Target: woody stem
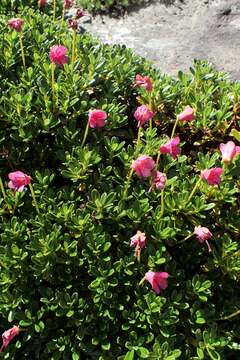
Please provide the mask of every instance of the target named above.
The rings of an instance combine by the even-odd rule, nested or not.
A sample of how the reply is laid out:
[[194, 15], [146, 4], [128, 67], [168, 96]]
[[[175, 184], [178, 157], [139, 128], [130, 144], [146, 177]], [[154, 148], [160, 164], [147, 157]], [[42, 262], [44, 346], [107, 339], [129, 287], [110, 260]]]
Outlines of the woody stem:
[[21, 32], [19, 35], [19, 40], [20, 44], [21, 54], [22, 58], [23, 66], [26, 67], [25, 55], [24, 53], [23, 38]]
[[190, 234], [187, 236], [182, 240], [177, 243], [177, 245], [184, 243], [186, 241], [194, 235], [192, 232], [191, 234]]
[[128, 172], [130, 173], [128, 174], [126, 183], [123, 194], [123, 198], [125, 198], [127, 195], [127, 193], [129, 186], [133, 173], [133, 169], [131, 168], [132, 169]]
[[63, 5], [62, 18], [62, 24], [63, 24], [65, 16], [65, 8]]
[[139, 283], [139, 286], [143, 285], [143, 284], [145, 281], [145, 276], [144, 279], [143, 277]]
[[81, 147], [83, 147], [85, 143], [88, 133], [89, 129], [89, 121], [88, 121], [86, 126], [83, 139], [81, 145]]
[[164, 213], [164, 189], [162, 189], [161, 192], [161, 208], [160, 217], [161, 219]]
[[9, 212], [11, 212], [11, 208], [7, 201], [7, 197], [6, 194], [2, 180], [1, 176], [0, 178], [0, 185], [1, 191], [3, 195], [3, 197], [7, 205]]
[[173, 127], [171, 135], [171, 139], [172, 139], [175, 133], [176, 128], [179, 120], [178, 121], [178, 117], [177, 117]]
[[231, 314], [227, 316], [220, 318], [220, 320], [227, 320], [232, 318], [240, 314], [240, 309]]
[[201, 178], [199, 178], [199, 179], [196, 183], [193, 189], [192, 188], [192, 192], [191, 192], [187, 201], [188, 204], [192, 198], [195, 194], [201, 181]]
[[140, 144], [141, 139], [141, 135], [142, 129], [140, 126], [138, 130], [138, 135], [135, 149], [135, 153], [137, 151]]
[[55, 66], [52, 62], [51, 67], [51, 77], [52, 93], [53, 108], [54, 110], [55, 100], [55, 78], [54, 74], [55, 70]]
[[53, 21], [55, 21], [56, 15], [56, 0], [53, 0]]
[[76, 32], [73, 28], [72, 44], [72, 48], [71, 61], [72, 68], [73, 68], [75, 59], [75, 55], [76, 39]]
[[159, 153], [158, 153], [155, 167], [156, 169], [157, 170], [160, 158], [161, 154], [159, 150]]
[[32, 197], [36, 210], [38, 214], [40, 213], [39, 209], [35, 195], [34, 190], [30, 182], [29, 186]]
[[[133, 173], [133, 169], [131, 169], [128, 174], [126, 183], [123, 194], [123, 198], [125, 198], [127, 194], [128, 189]], [[136, 153], [140, 144], [141, 135], [141, 131], [142, 129], [140, 126], [138, 130], [138, 135], [136, 144], [135, 149], [135, 153]]]

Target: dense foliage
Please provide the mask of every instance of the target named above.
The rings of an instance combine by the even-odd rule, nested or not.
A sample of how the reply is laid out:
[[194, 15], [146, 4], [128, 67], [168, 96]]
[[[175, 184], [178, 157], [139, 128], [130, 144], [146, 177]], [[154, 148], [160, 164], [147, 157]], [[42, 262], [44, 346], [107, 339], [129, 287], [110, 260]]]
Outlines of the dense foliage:
[[[219, 186], [210, 186], [202, 180], [193, 195], [192, 191], [199, 178], [200, 170], [222, 166], [219, 144], [239, 136], [238, 131], [240, 110], [239, 95], [240, 84], [230, 82], [224, 74], [216, 72], [209, 64], [196, 62], [188, 75], [181, 73], [176, 81], [152, 68], [150, 64], [123, 47], [102, 45], [88, 35], [77, 35], [75, 59], [73, 67], [70, 60], [74, 33], [61, 21], [54, 22], [46, 14], [29, 9], [20, 14], [25, 21], [21, 34], [7, 27], [8, 16], [0, 16], [0, 76], [1, 86], [0, 109], [0, 172], [3, 183], [0, 195], [0, 268], [0, 327], [2, 332], [16, 324], [23, 330], [0, 355], [5, 359], [74, 359], [189, 359], [238, 359], [240, 344], [239, 297], [240, 293], [239, 200], [239, 155], [226, 167]], [[176, 132], [181, 138], [181, 154], [175, 159], [166, 154], [160, 156], [159, 169], [168, 175], [165, 191], [150, 190], [150, 179], [142, 180], [133, 173], [126, 193], [126, 183], [132, 161], [144, 153], [156, 160], [160, 146], [170, 137], [176, 116], [189, 104], [196, 112], [195, 121], [177, 124]], [[28, 187], [22, 192], [14, 192], [8, 188], [8, 173], [19, 170], [31, 176], [36, 203]], [[148, 270], [169, 272], [168, 287], [157, 296], [148, 283], [139, 284]], [[146, 125], [140, 131], [140, 138], [137, 145], [137, 123], [132, 114], [140, 104], [150, 104], [155, 113], [153, 126]], [[68, 49], [69, 61], [63, 68], [54, 67], [55, 92], [53, 97], [52, 66], [49, 57], [50, 46], [62, 44]], [[107, 126], [97, 129], [90, 128], [85, 144], [81, 145], [90, 109], [102, 109], [108, 113]], [[145, 233], [147, 240], [138, 263], [130, 246], [130, 238], [139, 230]], [[196, 225], [209, 228], [213, 235], [210, 241], [212, 252], [192, 234]], [[136, 74], [150, 75], [154, 86], [152, 93], [133, 85]], [[24, 67], [19, 39], [22, 33], [26, 67]]]
[[[108, 13], [112, 15], [117, 15], [121, 14], [124, 10], [128, 9], [132, 5], [140, 5], [145, 4], [149, 1], [145, 0], [74, 0], [74, 8], [81, 7], [89, 11], [93, 14], [101, 12]], [[19, 12], [26, 6], [36, 9], [39, 8], [38, 3], [39, 0], [1, 0], [0, 5], [0, 13], [9, 14]], [[53, 0], [48, 0], [45, 6], [41, 7], [44, 8], [44, 12], [50, 14], [53, 8]], [[56, 0], [56, 5], [58, 14], [60, 14], [62, 10], [62, 5], [64, 0]]]
[[150, 2], [150, 0], [149, 1], [145, 0], [78, 0], [78, 4], [88, 10], [95, 14], [96, 13], [100, 11], [101, 12], [107, 12], [112, 15], [112, 14], [116, 15], [121, 14], [124, 10], [128, 9], [133, 5], [143, 5]]

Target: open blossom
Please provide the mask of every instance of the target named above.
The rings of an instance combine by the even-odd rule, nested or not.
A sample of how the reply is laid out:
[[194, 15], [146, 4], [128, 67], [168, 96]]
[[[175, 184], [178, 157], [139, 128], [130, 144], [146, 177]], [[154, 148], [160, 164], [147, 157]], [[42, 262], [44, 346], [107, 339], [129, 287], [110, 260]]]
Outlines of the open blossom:
[[20, 330], [18, 326], [13, 326], [13, 327], [7, 330], [2, 334], [2, 338], [3, 342], [1, 349], [0, 347], [0, 352], [2, 352], [8, 345], [12, 339], [20, 333]]
[[195, 234], [197, 238], [200, 243], [204, 243], [204, 241], [207, 245], [209, 253], [210, 252], [212, 251], [210, 246], [208, 242], [208, 238], [209, 240], [213, 235], [208, 228], [200, 226], [196, 226], [194, 230], [194, 234]]
[[140, 232], [142, 231], [137, 231], [137, 232], [132, 238], [131, 236], [131, 241], [130, 246], [133, 247], [137, 248], [141, 250], [145, 247], [146, 242], [146, 238], [145, 233]]
[[142, 155], [132, 162], [131, 167], [136, 173], [136, 175], [143, 178], [148, 177], [152, 175], [152, 170], [154, 169], [155, 165], [155, 164], [154, 160], [150, 157], [146, 155]]
[[72, 7], [74, 3], [74, 1], [72, 0], [64, 0], [64, 9], [68, 9]]
[[38, 0], [38, 4], [39, 8], [43, 7], [47, 4], [47, 0]]
[[152, 112], [146, 105], [142, 105], [138, 107], [134, 113], [134, 116], [135, 118], [138, 122], [138, 127], [141, 127], [152, 118], [154, 117], [154, 112]]
[[232, 141], [229, 141], [225, 144], [221, 143], [219, 147], [222, 155], [222, 159], [223, 163], [228, 164], [232, 161], [235, 156], [240, 153], [240, 147], [235, 145], [236, 144]]
[[216, 168], [202, 170], [201, 173], [201, 178], [205, 180], [206, 180], [209, 185], [219, 185], [221, 181], [221, 178], [220, 178], [223, 172], [223, 169], [218, 167], [214, 167]]
[[50, 48], [49, 56], [51, 61], [51, 62], [61, 67], [68, 62], [67, 52], [67, 48], [61, 45], [55, 45]]
[[186, 106], [184, 110], [178, 115], [178, 120], [183, 121], [190, 121], [195, 119], [195, 116], [194, 111], [190, 106]]
[[152, 91], [153, 87], [151, 80], [148, 76], [142, 76], [138, 74], [137, 74], [135, 79], [135, 83], [136, 85], [144, 88], [148, 91]]
[[160, 146], [160, 152], [164, 154], [168, 154], [175, 158], [180, 154], [181, 150], [179, 146], [180, 142], [180, 139], [178, 135], [177, 137], [170, 139], [167, 143]]
[[145, 274], [145, 278], [151, 285], [153, 290], [158, 294], [161, 292], [159, 291], [166, 289], [168, 285], [167, 280], [169, 276], [170, 275], [166, 272], [157, 272], [149, 271]]
[[85, 16], [86, 14], [86, 13], [83, 9], [79, 8], [76, 10], [76, 12], [75, 16], [78, 20], [79, 19]]
[[154, 187], [158, 190], [161, 190], [165, 188], [165, 186], [167, 178], [166, 174], [159, 171], [156, 171], [156, 172], [153, 177], [153, 180], [152, 187]]
[[8, 176], [10, 180], [8, 184], [8, 186], [9, 188], [14, 190], [15, 191], [22, 192], [25, 186], [29, 185], [30, 181], [31, 181], [31, 177], [20, 171], [16, 171], [8, 174]]
[[141, 250], [145, 247], [146, 243], [146, 238], [145, 233], [140, 232], [142, 231], [137, 231], [137, 233], [132, 237], [131, 238], [130, 246], [133, 247], [135, 247], [135, 255], [138, 261], [140, 262], [140, 258]]
[[76, 30], [78, 28], [78, 24], [77, 20], [73, 19], [69, 19], [68, 22], [69, 29], [70, 28]]
[[17, 31], [17, 32], [21, 32], [23, 24], [24, 24], [24, 20], [20, 18], [13, 18], [8, 21], [8, 26], [13, 29]]
[[92, 110], [90, 111], [88, 116], [89, 126], [92, 128], [99, 128], [105, 126], [107, 117], [107, 113], [106, 112], [102, 110], [96, 109], [97, 110]]

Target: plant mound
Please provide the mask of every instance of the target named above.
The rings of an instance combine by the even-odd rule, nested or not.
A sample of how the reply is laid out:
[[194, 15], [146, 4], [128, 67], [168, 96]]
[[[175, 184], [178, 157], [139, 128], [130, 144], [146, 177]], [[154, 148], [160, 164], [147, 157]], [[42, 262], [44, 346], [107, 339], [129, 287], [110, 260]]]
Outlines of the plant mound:
[[21, 30], [17, 31], [7, 25], [9, 17], [0, 16], [0, 78], [1, 82], [0, 113], [0, 205], [1, 232], [0, 237], [0, 325], [3, 335], [2, 359], [105, 359], [230, 359], [237, 359], [240, 347], [239, 316], [240, 275], [239, 244], [239, 163], [239, 83], [231, 83], [225, 74], [216, 72], [209, 64], [196, 62], [188, 75], [180, 73], [178, 80], [172, 80], [124, 47], [102, 45], [88, 35], [78, 35], [62, 21], [54, 21], [42, 12], [25, 9], [15, 16], [24, 20]]

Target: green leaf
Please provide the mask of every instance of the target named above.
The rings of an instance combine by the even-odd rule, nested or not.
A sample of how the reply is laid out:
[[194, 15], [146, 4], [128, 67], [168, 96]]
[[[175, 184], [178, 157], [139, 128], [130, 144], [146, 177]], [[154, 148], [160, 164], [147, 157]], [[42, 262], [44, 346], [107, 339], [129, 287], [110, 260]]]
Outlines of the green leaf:
[[134, 360], [134, 350], [130, 350], [132, 351], [128, 351], [128, 352], [125, 356], [123, 360]]
[[219, 353], [213, 349], [212, 349], [207, 346], [206, 348], [209, 355], [212, 360], [220, 360], [221, 358]]
[[72, 355], [72, 360], [78, 360], [81, 358], [79, 356], [75, 351]]
[[204, 352], [201, 348], [197, 348], [197, 350], [198, 358], [201, 359], [199, 360], [204, 359]]
[[240, 131], [235, 130], [237, 129], [232, 129], [230, 133], [230, 135], [234, 137], [239, 143], [240, 141]]
[[141, 357], [139, 358], [147, 358], [149, 357], [149, 353], [148, 349], [147, 349], [143, 347], [139, 347], [137, 350], [137, 354]]

